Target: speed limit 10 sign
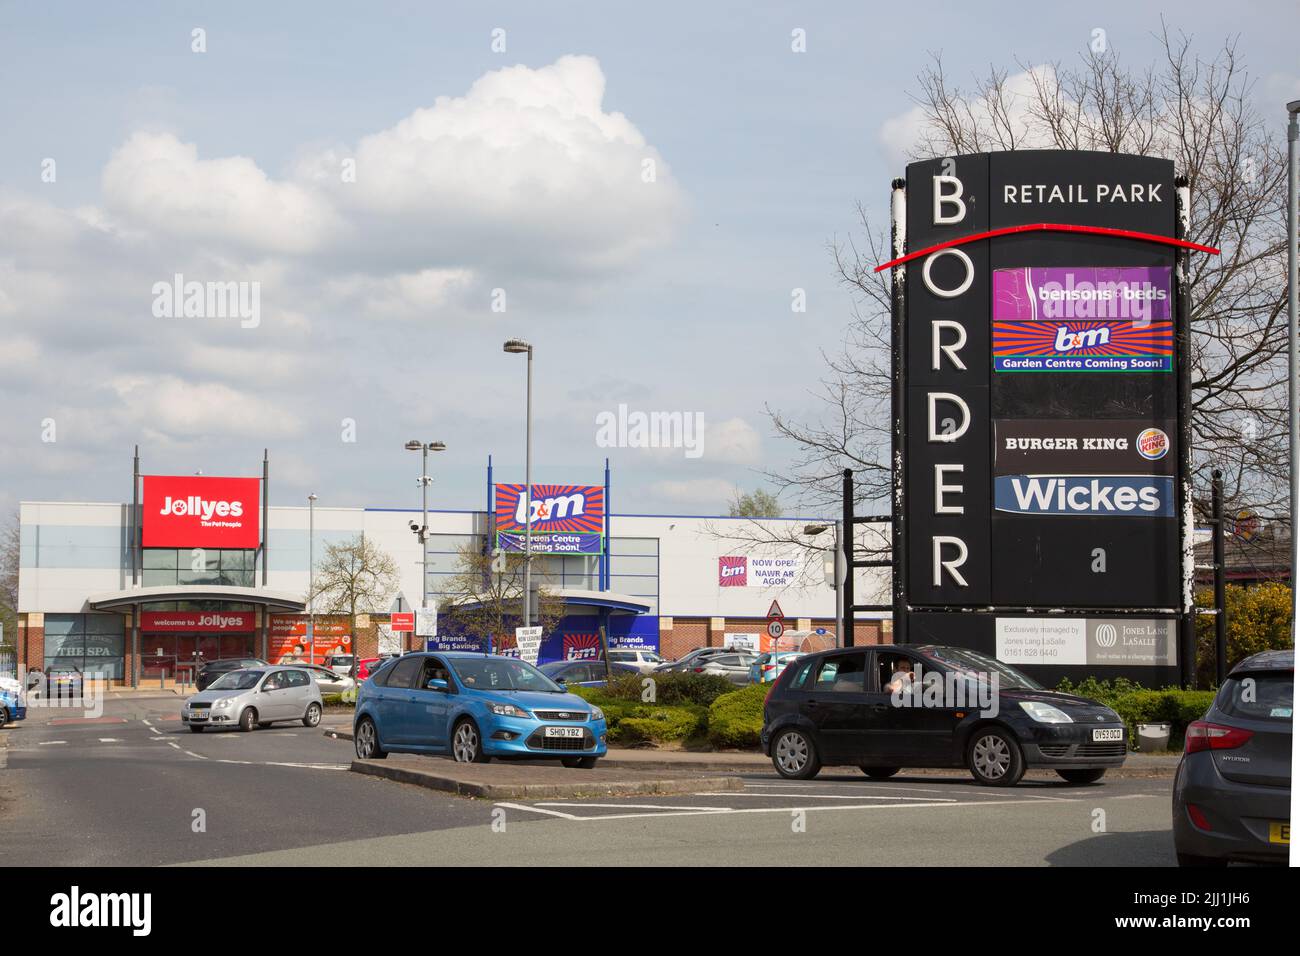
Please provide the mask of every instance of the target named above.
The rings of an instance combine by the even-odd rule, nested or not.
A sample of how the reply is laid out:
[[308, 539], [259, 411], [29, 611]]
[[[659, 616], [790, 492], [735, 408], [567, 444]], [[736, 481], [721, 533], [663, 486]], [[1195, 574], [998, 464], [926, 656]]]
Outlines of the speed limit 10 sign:
[[779, 620], [771, 620], [767, 626], [767, 634], [773, 639], [778, 639], [784, 634], [784, 624]]

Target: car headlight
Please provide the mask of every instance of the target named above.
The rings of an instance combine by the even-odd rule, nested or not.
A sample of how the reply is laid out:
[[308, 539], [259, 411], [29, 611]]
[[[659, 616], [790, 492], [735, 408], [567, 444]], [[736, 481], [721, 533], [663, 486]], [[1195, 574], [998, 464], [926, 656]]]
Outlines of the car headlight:
[[1020, 701], [1019, 705], [1034, 721], [1046, 723], [1073, 723], [1072, 718], [1063, 711], [1051, 705], [1036, 701]]
[[590, 714], [590, 721], [594, 722], [604, 720], [605, 716], [602, 709], [593, 705]]
[[233, 699], [229, 698], [224, 698], [216, 701], [213, 706], [224, 709], [232, 707]]
[[512, 704], [498, 703], [493, 703], [488, 706], [492, 713], [501, 716], [507, 716], [528, 719], [532, 716], [526, 711]]

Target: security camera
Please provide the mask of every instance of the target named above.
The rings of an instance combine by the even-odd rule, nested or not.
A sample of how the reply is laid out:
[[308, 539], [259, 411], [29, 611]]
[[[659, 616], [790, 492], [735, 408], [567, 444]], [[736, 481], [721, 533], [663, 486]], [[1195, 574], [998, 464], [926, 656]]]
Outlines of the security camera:
[[413, 520], [409, 522], [409, 528], [414, 532], [419, 533], [420, 527], [418, 523]]

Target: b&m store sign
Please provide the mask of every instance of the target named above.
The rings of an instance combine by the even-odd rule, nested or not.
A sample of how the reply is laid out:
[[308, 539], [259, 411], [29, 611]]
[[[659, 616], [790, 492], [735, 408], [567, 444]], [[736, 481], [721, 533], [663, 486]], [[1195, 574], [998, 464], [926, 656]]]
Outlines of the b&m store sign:
[[497, 546], [506, 551], [523, 552], [530, 519], [533, 553], [601, 554], [605, 512], [604, 489], [599, 486], [556, 484], [533, 484], [530, 503], [523, 484], [496, 484], [494, 488], [495, 500], [495, 527]]

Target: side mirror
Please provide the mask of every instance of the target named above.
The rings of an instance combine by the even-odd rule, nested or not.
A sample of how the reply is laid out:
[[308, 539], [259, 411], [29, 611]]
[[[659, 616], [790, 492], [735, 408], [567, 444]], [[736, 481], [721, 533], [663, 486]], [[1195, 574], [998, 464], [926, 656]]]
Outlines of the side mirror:
[[449, 688], [447, 680], [443, 679], [433, 678], [428, 681], [425, 688], [433, 691], [448, 692]]

